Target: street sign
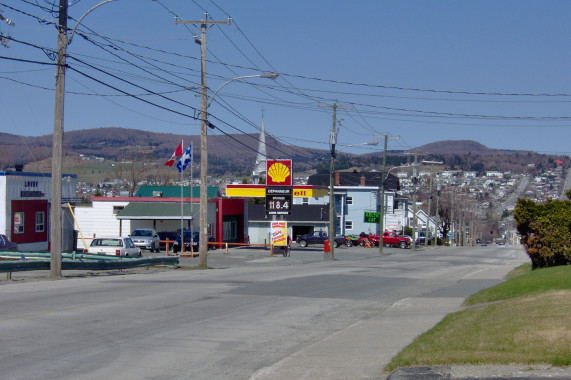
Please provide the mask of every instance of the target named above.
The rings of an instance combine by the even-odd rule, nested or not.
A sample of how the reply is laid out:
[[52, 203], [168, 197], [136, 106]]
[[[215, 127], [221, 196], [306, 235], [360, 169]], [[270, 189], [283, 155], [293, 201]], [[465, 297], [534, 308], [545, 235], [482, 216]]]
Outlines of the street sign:
[[287, 215], [291, 214], [292, 206], [292, 200], [293, 194], [292, 187], [286, 186], [266, 186], [266, 215]]

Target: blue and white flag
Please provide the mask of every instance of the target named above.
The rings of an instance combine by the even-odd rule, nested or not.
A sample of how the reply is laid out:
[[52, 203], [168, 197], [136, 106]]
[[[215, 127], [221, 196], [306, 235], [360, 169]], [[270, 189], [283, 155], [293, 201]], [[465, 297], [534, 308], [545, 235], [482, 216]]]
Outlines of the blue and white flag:
[[186, 169], [187, 165], [192, 161], [191, 149], [191, 145], [190, 144], [177, 164], [177, 169], [178, 167], [179, 172], [181, 172]]

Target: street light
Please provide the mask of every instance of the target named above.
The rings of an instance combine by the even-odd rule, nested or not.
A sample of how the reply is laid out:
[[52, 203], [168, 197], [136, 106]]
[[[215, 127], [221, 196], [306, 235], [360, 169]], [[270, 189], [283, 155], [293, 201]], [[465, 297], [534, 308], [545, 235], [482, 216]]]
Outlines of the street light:
[[200, 191], [199, 246], [199, 266], [206, 267], [207, 265], [208, 240], [207, 209], [207, 193], [208, 189], [207, 172], [207, 109], [211, 104], [215, 96], [223, 87], [232, 82], [240, 79], [260, 77], [274, 80], [280, 75], [276, 73], [270, 73], [241, 76], [230, 79], [215, 90], [209, 100], [206, 91], [206, 87], [205, 64], [203, 63], [201, 106], [201, 156]]
[[[210, 106], [216, 94], [224, 87], [228, 84], [234, 81], [247, 78], [254, 78], [258, 77], [261, 78], [265, 78], [274, 80], [278, 78], [279, 74], [277, 73], [264, 73], [266, 74], [249, 75], [236, 77], [229, 80], [222, 84], [210, 97], [210, 99], [207, 104], [207, 108]], [[114, 0], [109, 0], [112, 1]]]
[[[335, 243], [334, 239], [335, 235], [335, 220], [336, 218], [334, 204], [334, 163], [335, 155], [336, 133], [331, 132], [330, 136], [331, 154], [330, 182], [329, 197], [329, 233], [330, 257], [332, 261], [334, 258], [334, 251]], [[338, 149], [338, 151], [346, 148], [358, 146], [369, 145], [377, 145], [379, 141], [371, 141], [364, 143], [352, 144], [343, 146]]]

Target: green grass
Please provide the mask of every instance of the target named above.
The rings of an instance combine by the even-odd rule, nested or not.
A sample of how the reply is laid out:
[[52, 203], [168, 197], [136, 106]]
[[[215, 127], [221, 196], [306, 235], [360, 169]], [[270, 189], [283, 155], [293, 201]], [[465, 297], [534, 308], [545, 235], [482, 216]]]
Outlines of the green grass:
[[571, 276], [571, 266], [564, 266], [531, 271], [531, 266], [523, 266], [513, 271], [506, 282], [480, 292], [466, 300], [465, 305], [473, 305], [469, 309], [449, 315], [432, 329], [418, 337], [415, 341], [398, 354], [386, 368], [388, 372], [400, 367], [424, 365], [461, 365], [506, 364], [550, 364], [556, 366], [571, 366]]
[[523, 296], [527, 296], [539, 294], [551, 290], [571, 290], [571, 266], [561, 266], [550, 268], [540, 269], [533, 271], [531, 269], [531, 264], [526, 264], [517, 268], [508, 275], [508, 280], [496, 286], [478, 292], [466, 299], [463, 305], [467, 306], [510, 299]]

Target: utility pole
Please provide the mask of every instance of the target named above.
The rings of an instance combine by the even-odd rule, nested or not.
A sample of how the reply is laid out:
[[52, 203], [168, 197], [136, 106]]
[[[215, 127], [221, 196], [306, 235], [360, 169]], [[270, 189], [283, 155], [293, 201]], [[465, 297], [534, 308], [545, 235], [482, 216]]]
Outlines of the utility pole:
[[[430, 223], [431, 203], [432, 197], [433, 181], [434, 167], [433, 165], [438, 164], [443, 164], [443, 162], [431, 161], [423, 161], [423, 163], [432, 165], [431, 168], [429, 183], [428, 201], [427, 208], [427, 219], [425, 237], [425, 243], [426, 247], [432, 240], [432, 236], [429, 241], [430, 229]], [[435, 232], [437, 229], [435, 227]]]
[[175, 20], [175, 24], [191, 24], [200, 25], [201, 33], [201, 39], [195, 41], [201, 45], [201, 140], [200, 192], [199, 243], [199, 267], [207, 267], [208, 239], [208, 226], [207, 222], [208, 218], [207, 210], [208, 204], [207, 194], [208, 190], [207, 159], [207, 114], [208, 100], [206, 80], [206, 61], [207, 43], [206, 36], [207, 26], [217, 24], [231, 24], [231, 20], [225, 21], [219, 21], [207, 20], [209, 13], [205, 13], [204, 19], [197, 21], [189, 21]]
[[64, 111], [65, 78], [67, 36], [67, 27], [68, 5], [67, 0], [60, 0], [59, 9], [57, 70], [56, 74], [55, 95], [53, 139], [52, 156], [52, 176], [51, 180], [52, 192], [50, 210], [50, 277], [58, 278], [61, 277], [61, 252], [62, 248], [61, 235], [61, 221], [62, 211], [61, 207], [62, 189], [63, 133]]
[[[334, 164], [335, 158], [335, 148], [337, 140], [337, 125], [336, 114], [338, 108], [345, 109], [349, 109], [353, 107], [349, 107], [339, 106], [336, 102], [332, 105], [319, 105], [319, 107], [333, 107], [333, 121], [330, 133], [329, 140], [331, 151], [330, 172], [329, 205], [329, 237], [330, 255], [330, 259], [334, 261], [335, 235], [335, 223], [336, 217], [334, 201], [334, 182], [335, 168]], [[327, 258], [326, 252], [323, 258]]]
[[427, 206], [427, 219], [425, 237], [425, 244], [427, 247], [429, 243], [432, 239], [432, 238], [430, 234], [430, 225], [431, 203], [432, 197], [433, 177], [433, 166], [431, 169], [429, 181], [429, 188]]
[[331, 150], [330, 167], [330, 182], [329, 205], [329, 236], [330, 258], [332, 260], [334, 260], [335, 239], [335, 222], [336, 216], [334, 202], [334, 173], [335, 147], [337, 139], [336, 120], [337, 105], [335, 102], [332, 107], [333, 107], [333, 121], [331, 130], [330, 135], [330, 146]]
[[451, 196], [451, 201], [450, 199], [451, 204], [450, 219], [450, 228], [452, 241], [451, 242], [451, 246], [453, 246], [453, 244], [456, 239], [455, 232], [454, 213], [454, 208], [455, 188], [453, 188], [450, 194]]
[[[437, 174], [436, 182], [437, 180], [436, 199], [435, 217], [436, 227], [436, 231], [441, 225], [441, 220], [439, 214], [439, 200], [440, 196], [441, 188], [439, 177]], [[437, 237], [436, 235], [435, 238], [434, 245], [438, 245]], [[443, 244], [444, 239], [441, 239], [441, 244]]]
[[[384, 138], [383, 168], [381, 174], [381, 182], [380, 205], [379, 232], [379, 254], [383, 255], [383, 238], [384, 232], [385, 200], [385, 183], [388, 177], [388, 175], [385, 176], [386, 168], [386, 162], [388, 142], [388, 138], [395, 139], [400, 139], [400, 137], [390, 137], [385, 134], [382, 138]], [[373, 136], [373, 138], [381, 138], [380, 136]]]
[[412, 152], [414, 153], [406, 153], [409, 154], [413, 154], [414, 156], [413, 170], [412, 177], [412, 181], [414, 185], [413, 202], [413, 237], [412, 235], [413, 241], [413, 250], [416, 250], [416, 244], [417, 222], [417, 208], [416, 210], [417, 199], [418, 175], [417, 170], [418, 158], [419, 154], [424, 155], [427, 153]]

